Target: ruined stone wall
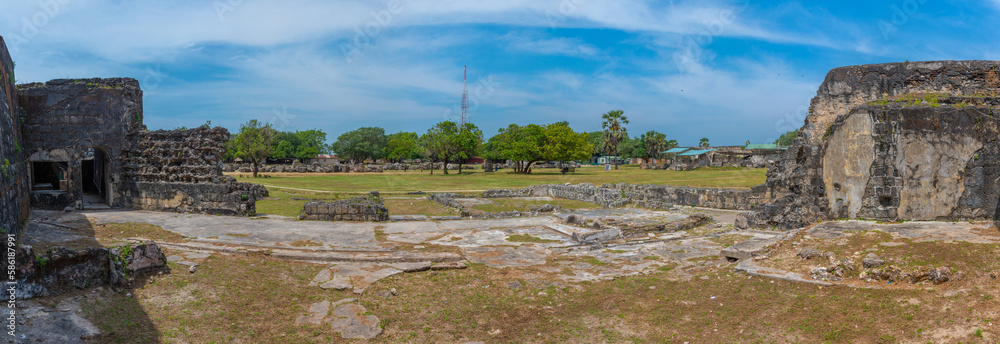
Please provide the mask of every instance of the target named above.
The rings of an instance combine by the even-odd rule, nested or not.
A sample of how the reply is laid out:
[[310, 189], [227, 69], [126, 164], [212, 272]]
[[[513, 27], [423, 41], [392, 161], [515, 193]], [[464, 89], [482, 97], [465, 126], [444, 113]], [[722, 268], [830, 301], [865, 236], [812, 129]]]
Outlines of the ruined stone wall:
[[204, 213], [226, 215], [255, 215], [255, 201], [267, 195], [267, 190], [260, 185], [236, 182], [235, 178], [222, 175], [221, 157], [225, 152], [225, 143], [230, 137], [228, 129], [217, 127], [174, 130], [143, 131], [131, 134], [134, 144], [124, 150], [124, 206], [130, 208], [159, 211]]
[[910, 93], [941, 93], [955, 96], [960, 95], [987, 94], [995, 93], [1000, 87], [1000, 61], [929, 61], [925, 62], [909, 62], [850, 66], [835, 68], [829, 72], [811, 102], [809, 114], [798, 136], [807, 138], [807, 143], [813, 145], [820, 143], [832, 123], [840, 116], [849, 113], [854, 107], [882, 98]]
[[765, 186], [759, 186], [749, 189], [730, 189], [679, 187], [660, 185], [633, 185], [625, 183], [605, 184], [600, 187], [587, 183], [574, 185], [564, 184], [540, 185], [522, 189], [488, 190], [483, 195], [488, 198], [509, 197], [545, 196], [586, 202], [609, 208], [622, 207], [630, 204], [651, 209], [668, 209], [675, 205], [741, 210], [750, 210], [774, 200]]
[[103, 202], [112, 207], [175, 212], [193, 212], [228, 215], [255, 215], [255, 200], [267, 195], [267, 190], [259, 185], [236, 182], [235, 178], [223, 176], [221, 160], [229, 134], [225, 128], [201, 128], [171, 131], [147, 131], [142, 122], [142, 93], [136, 80], [127, 78], [58, 80], [18, 86], [18, 101], [27, 114], [24, 129], [25, 145], [29, 162], [65, 164], [65, 182], [60, 182], [59, 190], [32, 190], [32, 207], [60, 210], [82, 200], [84, 189], [84, 181], [83, 161], [87, 148], [95, 148], [102, 154], [105, 167]]
[[114, 158], [122, 156], [124, 148], [131, 145], [127, 133], [142, 130], [142, 93], [137, 80], [128, 78], [107, 79], [62, 79], [41, 83], [18, 85], [18, 103], [25, 110], [24, 137], [29, 162], [53, 162], [66, 164], [66, 184], [55, 188], [63, 189], [55, 192], [32, 192], [32, 207], [59, 210], [82, 198], [84, 187], [82, 159], [89, 148], [99, 149], [106, 158], [106, 202], [113, 207], [122, 207], [126, 204], [122, 194], [122, 160]]
[[9, 54], [2, 37], [0, 37], [0, 231], [8, 233], [19, 233], [25, 224], [29, 209], [29, 200], [30, 180], [28, 174], [28, 169], [20, 125], [20, 112], [16, 102], [14, 82], [14, 64]]
[[1000, 121], [995, 118], [999, 114], [990, 107], [970, 106], [957, 107], [947, 104], [936, 107], [926, 106], [906, 107], [899, 104], [880, 106], [868, 105], [857, 108], [834, 123], [834, 134], [829, 137], [823, 162], [824, 182], [830, 218], [866, 218], [884, 220], [953, 220], [996, 219], [1000, 185]]
[[306, 203], [299, 217], [300, 220], [344, 221], [389, 221], [389, 214], [378, 192], [373, 191], [366, 197], [355, 197], [350, 199], [331, 202], [313, 201]]
[[[988, 219], [995, 216], [996, 209], [988, 209], [994, 201], [976, 191], [966, 196], [967, 190], [981, 190], [979, 186], [968, 188], [957, 183], [988, 184], [991, 171], [982, 157], [991, 154], [991, 141], [980, 132], [954, 122], [960, 119], [979, 126], [991, 120], [971, 113], [989, 111], [991, 99], [1000, 89], [997, 61], [934, 61], [841, 67], [832, 70], [812, 101], [810, 112], [798, 137], [779, 162], [769, 168], [766, 185], [770, 193], [778, 196], [774, 202], [758, 208], [748, 218], [752, 226], [776, 226], [783, 229], [798, 228], [818, 221], [840, 217], [912, 220], [927, 219]], [[919, 94], [941, 94], [945, 97], [920, 100]], [[906, 100], [895, 103], [903, 95], [918, 95], [916, 101]], [[924, 183], [906, 176], [919, 176], [931, 182]], [[865, 106], [876, 101], [887, 109]], [[852, 115], [855, 108], [867, 114]], [[957, 106], [938, 104], [958, 101]]]

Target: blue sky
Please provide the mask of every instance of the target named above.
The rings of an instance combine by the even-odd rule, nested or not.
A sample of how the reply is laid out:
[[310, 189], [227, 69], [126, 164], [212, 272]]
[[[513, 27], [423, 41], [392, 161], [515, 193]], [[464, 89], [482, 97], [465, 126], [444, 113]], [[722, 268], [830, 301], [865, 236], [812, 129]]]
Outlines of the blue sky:
[[843, 65], [926, 60], [1000, 59], [995, 24], [1000, 17], [1000, 0], [943, 1], [939, 0], [778, 2], [774, 1], [509, 0], [505, 1], [416, 0], [336, 1], [192, 0], [160, 1], [88, 0], [9, 0], [0, 14], [0, 30], [16, 62], [18, 82], [44, 81], [57, 78], [134, 77], [143, 86], [146, 124], [152, 129], [196, 126], [208, 121], [235, 130], [243, 122], [255, 118], [271, 122], [280, 130], [323, 129], [331, 142], [341, 133], [363, 126], [380, 126], [390, 132], [411, 131], [422, 133], [438, 121], [457, 118], [462, 86], [462, 65], [468, 65], [472, 119], [489, 137], [506, 124], [548, 123], [567, 120], [576, 131], [599, 131], [601, 113], [620, 108], [629, 118], [632, 137], [654, 129], [685, 145], [696, 145], [699, 138], [708, 137], [714, 145], [771, 142], [784, 131], [800, 128], [810, 100], [830, 69]]

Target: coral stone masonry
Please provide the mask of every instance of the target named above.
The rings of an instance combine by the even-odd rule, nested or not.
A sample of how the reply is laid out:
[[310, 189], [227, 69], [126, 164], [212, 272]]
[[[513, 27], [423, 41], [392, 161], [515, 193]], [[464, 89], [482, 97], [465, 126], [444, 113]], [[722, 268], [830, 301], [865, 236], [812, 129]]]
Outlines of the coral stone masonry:
[[818, 91], [800, 135], [779, 162], [769, 168], [766, 185], [770, 194], [777, 196], [775, 201], [756, 208], [746, 219], [752, 225], [790, 229], [833, 218], [866, 218], [884, 220], [997, 220], [999, 166], [997, 164], [998, 114], [995, 109], [1000, 102], [996, 95], [1000, 92], [999, 61], [935, 61], [842, 67], [832, 70]]
[[0, 231], [8, 233], [19, 233], [25, 224], [29, 211], [29, 196], [28, 192], [30, 187], [28, 178], [29, 168], [26, 162], [26, 157], [20, 124], [20, 109], [18, 108], [14, 83], [14, 64], [8, 53], [4, 40], [0, 36]]

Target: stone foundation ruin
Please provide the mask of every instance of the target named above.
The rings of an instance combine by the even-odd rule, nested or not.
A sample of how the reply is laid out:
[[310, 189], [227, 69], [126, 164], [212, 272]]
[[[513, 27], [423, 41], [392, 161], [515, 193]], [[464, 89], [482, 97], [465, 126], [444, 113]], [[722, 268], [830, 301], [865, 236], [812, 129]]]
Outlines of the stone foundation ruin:
[[389, 221], [389, 214], [379, 193], [374, 191], [365, 197], [356, 197], [349, 199], [330, 202], [316, 201], [307, 202], [298, 219], [302, 220], [343, 221]]
[[677, 205], [736, 210], [749, 210], [774, 200], [764, 186], [757, 186], [748, 190], [742, 189], [731, 189], [679, 187], [660, 185], [633, 185], [625, 183], [605, 184], [599, 187], [588, 183], [582, 183], [577, 185], [563, 184], [539, 185], [521, 189], [486, 190], [483, 197], [490, 198], [545, 196], [592, 203], [606, 208], [617, 208], [632, 205], [659, 210], [665, 210]]

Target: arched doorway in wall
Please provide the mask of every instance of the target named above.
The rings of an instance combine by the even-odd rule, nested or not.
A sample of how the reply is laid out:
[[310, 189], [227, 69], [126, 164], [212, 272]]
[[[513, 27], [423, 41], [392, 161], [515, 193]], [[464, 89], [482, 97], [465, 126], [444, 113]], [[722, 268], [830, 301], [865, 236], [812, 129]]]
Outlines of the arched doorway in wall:
[[101, 148], [93, 147], [85, 151], [81, 162], [83, 201], [83, 207], [86, 209], [104, 209], [109, 208], [109, 195], [110, 193], [108, 179], [108, 157], [105, 151]]

